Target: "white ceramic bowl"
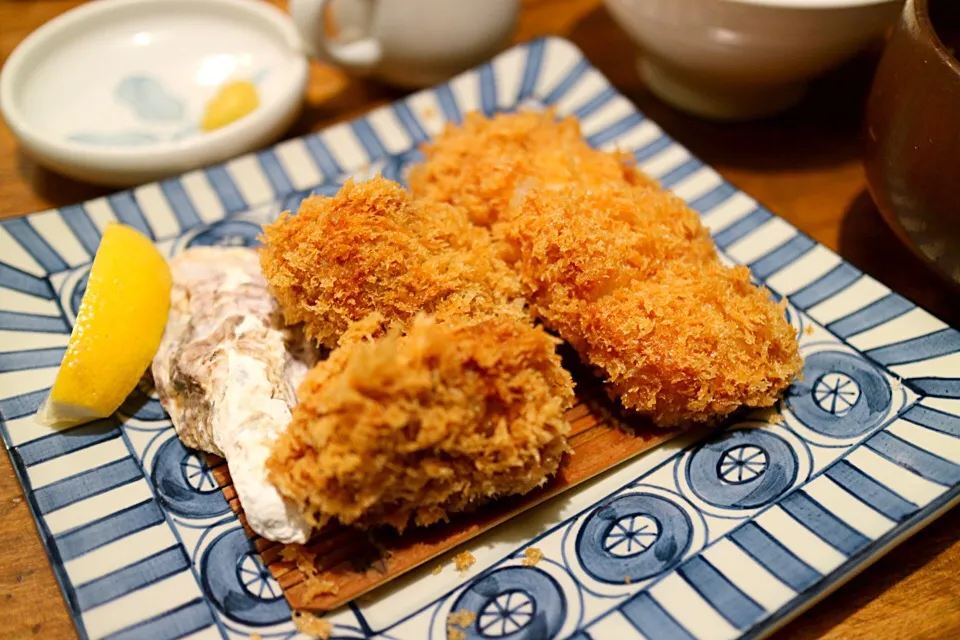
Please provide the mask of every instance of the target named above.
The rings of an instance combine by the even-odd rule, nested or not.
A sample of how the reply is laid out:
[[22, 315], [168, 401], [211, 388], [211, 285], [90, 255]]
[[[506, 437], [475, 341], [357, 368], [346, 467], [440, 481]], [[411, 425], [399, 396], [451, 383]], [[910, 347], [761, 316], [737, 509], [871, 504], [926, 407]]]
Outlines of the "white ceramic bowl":
[[[96, 0], [55, 18], [28, 36], [9, 57], [0, 75], [0, 108], [7, 123], [27, 153], [43, 165], [77, 179], [114, 186], [125, 186], [146, 182], [225, 160], [272, 142], [293, 122], [301, 107], [309, 68], [293, 23], [279, 9], [258, 0]], [[255, 111], [217, 130], [202, 133], [198, 127], [205, 105], [224, 82], [244, 78], [256, 83], [261, 104]]]
[[722, 120], [747, 119], [774, 114], [798, 102], [809, 80], [855, 55], [894, 23], [904, 0], [604, 0], [611, 14], [641, 48], [638, 70], [651, 91], [670, 104], [700, 116]]

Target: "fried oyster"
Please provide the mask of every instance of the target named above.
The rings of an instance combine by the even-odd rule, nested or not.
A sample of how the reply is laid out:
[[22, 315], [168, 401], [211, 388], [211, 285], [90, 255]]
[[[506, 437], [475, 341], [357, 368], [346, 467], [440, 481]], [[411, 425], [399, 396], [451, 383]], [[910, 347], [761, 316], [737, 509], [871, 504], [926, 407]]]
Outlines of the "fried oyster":
[[303, 323], [307, 335], [323, 346], [333, 348], [350, 324], [378, 311], [388, 322], [406, 323], [422, 311], [442, 320], [484, 316], [493, 313], [523, 314], [517, 278], [493, 252], [488, 233], [471, 225], [462, 211], [445, 204], [415, 203], [401, 186], [378, 176], [366, 182], [347, 182], [335, 196], [305, 199], [296, 215], [283, 214], [276, 222], [263, 226], [264, 245], [260, 253], [262, 269], [290, 324]]
[[766, 289], [753, 284], [746, 266], [728, 267], [720, 262], [703, 227], [679, 199], [667, 193], [646, 189], [599, 189], [587, 191], [575, 188], [530, 190], [498, 230], [536, 314], [577, 350], [583, 360], [596, 368], [607, 381], [609, 394], [628, 408], [649, 416], [656, 425], [665, 427], [718, 420], [741, 407], [772, 406], [803, 368], [795, 330], [785, 318], [784, 303], [775, 303]]
[[314, 526], [322, 526], [331, 520], [357, 526], [390, 525], [401, 531], [410, 524], [428, 525], [501, 496], [525, 493], [545, 483], [556, 471], [567, 446], [570, 425], [563, 415], [573, 402], [572, 383], [555, 350], [557, 341], [539, 328], [511, 316], [460, 324], [419, 316], [404, 333], [397, 326], [378, 339], [350, 339], [309, 373], [300, 388], [291, 424], [275, 445], [268, 463], [271, 480]]

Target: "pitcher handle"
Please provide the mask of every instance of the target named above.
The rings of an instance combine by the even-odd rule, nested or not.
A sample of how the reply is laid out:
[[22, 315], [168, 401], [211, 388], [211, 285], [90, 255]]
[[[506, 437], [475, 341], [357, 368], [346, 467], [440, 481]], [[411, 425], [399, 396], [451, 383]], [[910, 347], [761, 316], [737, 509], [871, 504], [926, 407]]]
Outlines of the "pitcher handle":
[[[327, 38], [323, 20], [324, 12], [330, 0], [290, 0], [289, 9], [291, 17], [309, 54], [316, 58], [343, 68], [353, 73], [367, 73], [379, 63], [382, 56], [381, 44], [373, 37], [367, 36], [353, 42], [341, 44]], [[336, 0], [340, 2], [362, 2], [367, 0]]]

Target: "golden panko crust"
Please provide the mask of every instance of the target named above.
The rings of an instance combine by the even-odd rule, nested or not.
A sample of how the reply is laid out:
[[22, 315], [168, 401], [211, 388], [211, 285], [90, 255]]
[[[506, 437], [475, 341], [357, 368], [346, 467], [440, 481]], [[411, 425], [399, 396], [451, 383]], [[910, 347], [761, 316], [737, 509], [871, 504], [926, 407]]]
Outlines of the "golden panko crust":
[[607, 188], [586, 190], [577, 186], [530, 190], [493, 231], [509, 248], [506, 253], [536, 314], [606, 378], [611, 395], [620, 399], [625, 407], [650, 415], [657, 426], [673, 426], [693, 422], [711, 422], [741, 407], [770, 407], [802, 370], [795, 329], [786, 321], [783, 304], [773, 302], [767, 289], [753, 285], [746, 267], [724, 267], [697, 216], [676, 197], [656, 190], [613, 185]]
[[412, 169], [409, 178], [410, 189], [414, 196], [425, 201], [448, 203], [465, 209], [475, 225], [488, 226], [496, 221], [511, 203], [519, 189], [530, 186], [574, 183], [590, 186], [618, 183], [655, 187], [655, 181], [635, 169], [628, 155], [594, 150], [582, 138], [578, 122], [573, 116], [558, 120], [551, 111], [496, 115], [491, 120], [476, 112], [467, 113], [461, 126], [450, 125], [434, 142], [424, 144], [422, 148], [426, 161]]
[[288, 324], [303, 323], [307, 335], [322, 346], [333, 348], [350, 324], [378, 311], [387, 321], [404, 323], [420, 312], [426, 312], [441, 320], [486, 315], [495, 311], [520, 313], [519, 286], [514, 273], [493, 253], [488, 232], [471, 225], [463, 211], [445, 204], [414, 202], [399, 185], [379, 177], [360, 183], [348, 181], [334, 197], [312, 197], [304, 201], [296, 215], [285, 214], [263, 228], [264, 245], [260, 251], [261, 265], [271, 291], [278, 299]]
[[449, 513], [467, 510], [499, 496], [525, 493], [543, 484], [558, 468], [571, 426], [563, 416], [573, 402], [572, 381], [555, 351], [557, 340], [525, 320], [506, 316], [477, 321], [471, 324], [441, 323], [421, 315], [408, 325], [406, 334], [396, 327], [376, 340], [355, 340], [318, 365], [303, 382], [289, 429], [277, 440], [267, 464], [272, 481], [316, 527], [334, 519], [346, 525], [367, 526], [389, 524], [401, 531], [409, 524], [426, 525], [445, 519]]

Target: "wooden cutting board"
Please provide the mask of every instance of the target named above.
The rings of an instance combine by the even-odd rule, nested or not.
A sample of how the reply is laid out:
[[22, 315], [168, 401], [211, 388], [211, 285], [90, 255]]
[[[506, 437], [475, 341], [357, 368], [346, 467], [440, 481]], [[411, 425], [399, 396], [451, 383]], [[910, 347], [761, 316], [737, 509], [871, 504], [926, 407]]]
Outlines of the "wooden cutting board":
[[281, 586], [291, 608], [316, 612], [329, 611], [409, 571], [541, 503], [677, 435], [679, 430], [656, 428], [641, 420], [628, 418], [606, 396], [597, 380], [574, 364], [570, 367], [577, 382], [577, 404], [566, 414], [573, 428], [569, 439], [573, 452], [565, 458], [557, 475], [545, 486], [528, 494], [497, 501], [469, 514], [462, 514], [445, 523], [423, 528], [410, 528], [401, 535], [392, 530], [365, 532], [337, 525], [323, 528], [304, 546], [285, 545], [263, 539], [249, 530], [225, 463], [210, 455], [208, 461], [227, 499], [270, 570]]

